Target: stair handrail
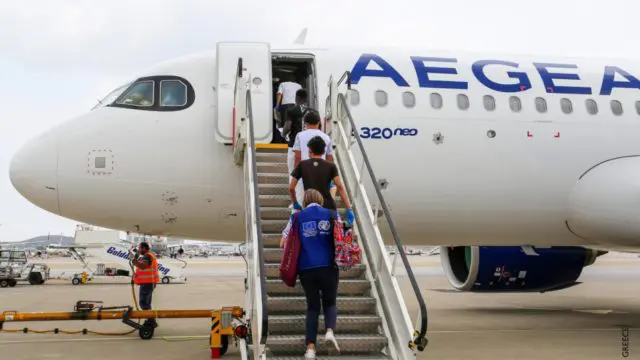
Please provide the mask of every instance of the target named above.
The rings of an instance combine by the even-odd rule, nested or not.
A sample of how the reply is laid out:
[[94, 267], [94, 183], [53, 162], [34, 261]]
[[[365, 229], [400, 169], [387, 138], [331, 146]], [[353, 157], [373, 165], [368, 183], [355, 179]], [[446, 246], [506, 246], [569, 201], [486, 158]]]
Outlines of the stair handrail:
[[253, 198], [255, 210], [254, 212], [257, 237], [258, 246], [257, 259], [259, 266], [260, 292], [261, 294], [262, 318], [258, 320], [262, 323], [260, 338], [260, 346], [266, 345], [268, 333], [268, 307], [267, 298], [264, 260], [263, 256], [264, 250], [264, 242], [261, 223], [261, 209], [259, 199], [258, 175], [257, 171], [256, 148], [254, 133], [254, 128], [251, 97], [251, 91], [247, 88], [246, 95], [246, 122], [248, 139], [249, 141], [246, 153], [250, 158], [249, 165], [252, 176]]
[[328, 117], [335, 119], [331, 123], [343, 127], [339, 124], [338, 109], [342, 110], [352, 130], [352, 136], [355, 138], [369, 176], [370, 176], [379, 202], [393, 239], [403, 263], [408, 278], [410, 282], [420, 310], [420, 329], [415, 331], [414, 338], [409, 344], [410, 348], [417, 347], [418, 351], [423, 351], [428, 342], [426, 335], [428, 324], [428, 316], [426, 303], [422, 295], [417, 281], [405, 252], [398, 233], [390, 213], [386, 202], [383, 196], [381, 187], [372, 167], [365, 149], [361, 138], [346, 101], [345, 95], [337, 92], [337, 87], [346, 80], [347, 89], [351, 90], [351, 75], [350, 71], [346, 71], [336, 83], [330, 78], [329, 82], [330, 86], [331, 111]]

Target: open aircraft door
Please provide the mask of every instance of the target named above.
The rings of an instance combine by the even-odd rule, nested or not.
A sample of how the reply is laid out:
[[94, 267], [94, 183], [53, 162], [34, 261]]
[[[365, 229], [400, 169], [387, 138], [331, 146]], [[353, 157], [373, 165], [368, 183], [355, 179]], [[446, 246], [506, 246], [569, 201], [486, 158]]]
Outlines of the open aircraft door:
[[254, 122], [255, 143], [270, 143], [272, 139], [273, 123], [273, 101], [270, 45], [266, 43], [236, 42], [218, 42], [217, 47], [217, 67], [216, 92], [217, 96], [216, 139], [221, 142], [231, 145], [233, 136], [234, 109], [235, 105], [234, 98], [236, 79], [239, 74], [239, 60], [241, 58], [242, 76], [250, 81], [252, 114]]

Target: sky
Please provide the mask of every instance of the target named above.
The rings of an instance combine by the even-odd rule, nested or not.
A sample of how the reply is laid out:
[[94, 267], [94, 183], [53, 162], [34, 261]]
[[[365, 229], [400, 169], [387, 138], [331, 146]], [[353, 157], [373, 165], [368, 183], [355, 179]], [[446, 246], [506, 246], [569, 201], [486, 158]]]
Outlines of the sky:
[[23, 198], [13, 189], [8, 174], [10, 158], [27, 140], [68, 119], [86, 112], [110, 91], [130, 80], [132, 75], [158, 62], [194, 52], [214, 49], [217, 41], [261, 41], [283, 46], [290, 45], [304, 27], [308, 28], [307, 46], [347, 46], [388, 45], [418, 48], [552, 55], [640, 59], [640, 50], [635, 42], [637, 16], [640, 4], [626, 0], [548, 0], [526, 1], [500, 0], [393, 0], [254, 1], [182, 0], [112, 0], [108, 1], [78, 0], [21, 0], [0, 2], [0, 184], [0, 241], [16, 241], [49, 233], [73, 236], [76, 223], [40, 209]]

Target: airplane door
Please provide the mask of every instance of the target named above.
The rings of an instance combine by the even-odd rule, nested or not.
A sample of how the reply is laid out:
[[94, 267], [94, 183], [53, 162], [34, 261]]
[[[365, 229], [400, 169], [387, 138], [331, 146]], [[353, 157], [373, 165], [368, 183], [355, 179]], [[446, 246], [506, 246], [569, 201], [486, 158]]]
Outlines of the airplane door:
[[254, 134], [256, 143], [268, 143], [272, 141], [273, 121], [271, 58], [270, 47], [269, 43], [232, 42], [218, 42], [217, 47], [217, 68], [216, 91], [217, 95], [216, 140], [228, 144], [232, 143], [234, 114], [234, 96], [236, 77], [238, 73], [238, 60], [242, 57], [243, 76], [251, 81], [251, 103], [254, 125]]

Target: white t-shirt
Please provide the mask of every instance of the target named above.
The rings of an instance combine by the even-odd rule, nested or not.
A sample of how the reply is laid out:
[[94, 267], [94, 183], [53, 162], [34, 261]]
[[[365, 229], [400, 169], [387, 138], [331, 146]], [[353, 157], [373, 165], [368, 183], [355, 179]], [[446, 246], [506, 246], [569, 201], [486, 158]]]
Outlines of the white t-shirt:
[[325, 154], [321, 157], [326, 160], [326, 155], [332, 155], [332, 145], [330, 137], [319, 129], [308, 129], [297, 133], [293, 148], [293, 151], [301, 151], [301, 160], [305, 160], [309, 159], [309, 150], [307, 144], [312, 138], [318, 136], [322, 137], [326, 144]]
[[293, 82], [283, 82], [279, 85], [277, 93], [282, 95], [281, 105], [290, 104], [295, 104], [295, 97], [298, 90], [302, 88], [300, 84]]

